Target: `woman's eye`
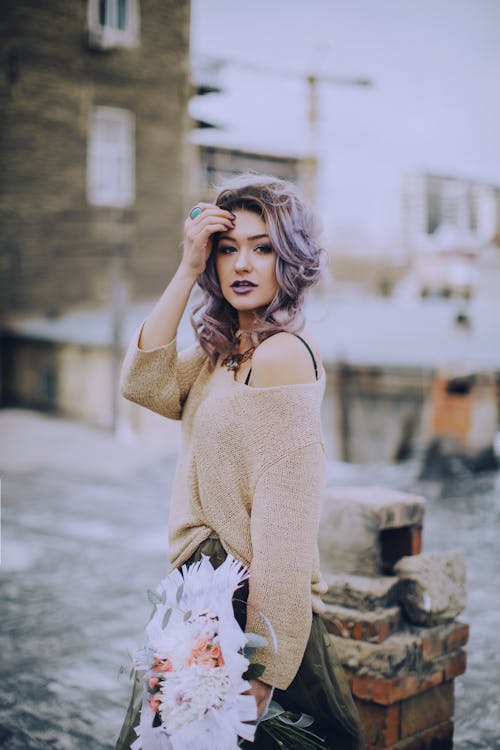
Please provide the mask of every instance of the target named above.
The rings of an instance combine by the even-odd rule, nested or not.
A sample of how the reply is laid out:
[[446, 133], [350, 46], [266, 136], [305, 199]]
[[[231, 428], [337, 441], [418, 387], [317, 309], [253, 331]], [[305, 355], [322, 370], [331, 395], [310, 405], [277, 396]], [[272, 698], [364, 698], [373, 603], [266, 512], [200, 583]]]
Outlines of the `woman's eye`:
[[272, 251], [272, 247], [269, 245], [260, 245], [255, 248], [255, 249], [262, 253], [271, 253]]
[[234, 247], [230, 246], [220, 246], [219, 248], [219, 252], [222, 254], [228, 254], [234, 251], [235, 249]]

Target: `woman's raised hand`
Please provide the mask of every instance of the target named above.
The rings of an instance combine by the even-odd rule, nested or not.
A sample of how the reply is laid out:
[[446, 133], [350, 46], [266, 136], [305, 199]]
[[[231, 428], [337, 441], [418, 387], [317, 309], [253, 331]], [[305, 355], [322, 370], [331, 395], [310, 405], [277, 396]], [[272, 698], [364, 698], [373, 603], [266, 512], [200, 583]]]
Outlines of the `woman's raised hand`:
[[144, 323], [138, 344], [141, 349], [151, 349], [167, 344], [175, 338], [179, 324], [185, 311], [190, 295], [199, 275], [204, 271], [212, 247], [211, 238], [215, 232], [227, 232], [234, 228], [235, 215], [212, 204], [200, 203], [196, 207], [202, 210], [194, 213], [195, 218], [187, 217], [184, 227], [184, 244], [183, 255], [180, 265], [167, 287]]
[[201, 203], [196, 204], [202, 211], [192, 219], [190, 214], [184, 224], [184, 246], [181, 267], [198, 276], [203, 272], [212, 248], [211, 238], [214, 233], [228, 231], [234, 228], [235, 215], [213, 204]]

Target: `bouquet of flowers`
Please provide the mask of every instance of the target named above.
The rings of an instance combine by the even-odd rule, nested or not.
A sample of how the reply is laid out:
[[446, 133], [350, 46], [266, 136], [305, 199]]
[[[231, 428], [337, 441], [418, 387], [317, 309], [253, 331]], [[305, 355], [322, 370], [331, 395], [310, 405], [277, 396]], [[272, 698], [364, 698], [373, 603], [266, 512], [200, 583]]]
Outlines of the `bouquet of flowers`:
[[[253, 742], [257, 724], [257, 710], [255, 698], [244, 693], [250, 688], [248, 680], [260, 677], [265, 669], [262, 665], [248, 663], [254, 649], [267, 643], [261, 636], [243, 632], [233, 614], [233, 594], [249, 576], [247, 569], [229, 555], [217, 569], [213, 568], [208, 557], [202, 556], [201, 562], [172, 571], [159, 585], [156, 591], [148, 591], [148, 598], [156, 606], [146, 629], [146, 645], [134, 655], [134, 670], [143, 673], [144, 691], [139, 725], [135, 729], [138, 738], [131, 746], [132, 750], [238, 750], [241, 741]], [[322, 739], [304, 729], [310, 717], [291, 717], [273, 702], [262, 720], [262, 728], [282, 746], [281, 741], [291, 732], [293, 737], [299, 732], [305, 743], [289, 746], [323, 748]]]

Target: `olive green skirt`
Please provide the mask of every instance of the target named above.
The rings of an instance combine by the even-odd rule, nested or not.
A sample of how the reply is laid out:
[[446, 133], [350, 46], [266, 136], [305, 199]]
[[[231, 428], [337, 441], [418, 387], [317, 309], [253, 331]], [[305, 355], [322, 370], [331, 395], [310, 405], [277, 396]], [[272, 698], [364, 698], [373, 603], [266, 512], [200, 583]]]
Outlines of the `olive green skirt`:
[[[309, 729], [325, 739], [325, 750], [365, 750], [359, 717], [345, 676], [321, 617], [313, 613], [310, 635], [300, 667], [293, 681], [285, 691], [275, 689], [273, 697], [285, 710], [309, 714], [315, 718], [315, 722]], [[115, 750], [128, 750], [137, 737], [134, 728], [138, 725], [143, 692], [141, 679], [136, 675], [129, 705]], [[213, 566], [218, 567], [224, 560], [227, 554], [217, 536], [213, 533], [197, 549], [186, 564], [189, 565], [200, 560], [202, 554], [209, 557]], [[241, 747], [258, 750], [276, 750], [277, 746], [264, 731], [258, 727], [253, 744], [245, 741]], [[238, 598], [234, 604], [235, 616], [243, 629], [245, 624], [244, 602], [248, 594], [248, 587], [244, 586], [238, 590]]]

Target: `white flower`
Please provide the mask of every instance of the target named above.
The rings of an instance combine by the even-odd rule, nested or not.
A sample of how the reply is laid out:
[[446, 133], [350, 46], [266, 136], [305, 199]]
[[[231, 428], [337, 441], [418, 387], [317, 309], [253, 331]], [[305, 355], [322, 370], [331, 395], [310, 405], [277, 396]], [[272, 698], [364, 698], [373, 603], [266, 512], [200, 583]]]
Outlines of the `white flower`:
[[[159, 672], [161, 678], [157, 686], [161, 695], [160, 705], [161, 727], [152, 728], [154, 714], [146, 702], [142, 706], [140, 726], [136, 728], [139, 737], [132, 747], [136, 750], [238, 750], [238, 736], [253, 741], [256, 725], [245, 723], [257, 720], [257, 706], [253, 696], [243, 694], [250, 686], [242, 677], [248, 666], [248, 660], [241, 654], [247, 639], [234, 617], [232, 601], [234, 592], [248, 576], [248, 571], [230, 555], [215, 571], [207, 556], [203, 556], [199, 563], [174, 571], [161, 582], [157, 590], [158, 599], [153, 616], [146, 629], [148, 642], [145, 653], [160, 660], [169, 660], [171, 671]], [[215, 646], [219, 648], [219, 658], [211, 658]]]
[[200, 721], [211, 708], [216, 709], [222, 709], [227, 699], [231, 700], [234, 692], [231, 688], [229, 677], [223, 667], [217, 667], [206, 669], [197, 665], [192, 665], [180, 671], [169, 673], [161, 684], [161, 715], [165, 717], [164, 724], [166, 729], [172, 733], [182, 728], [185, 724]]

